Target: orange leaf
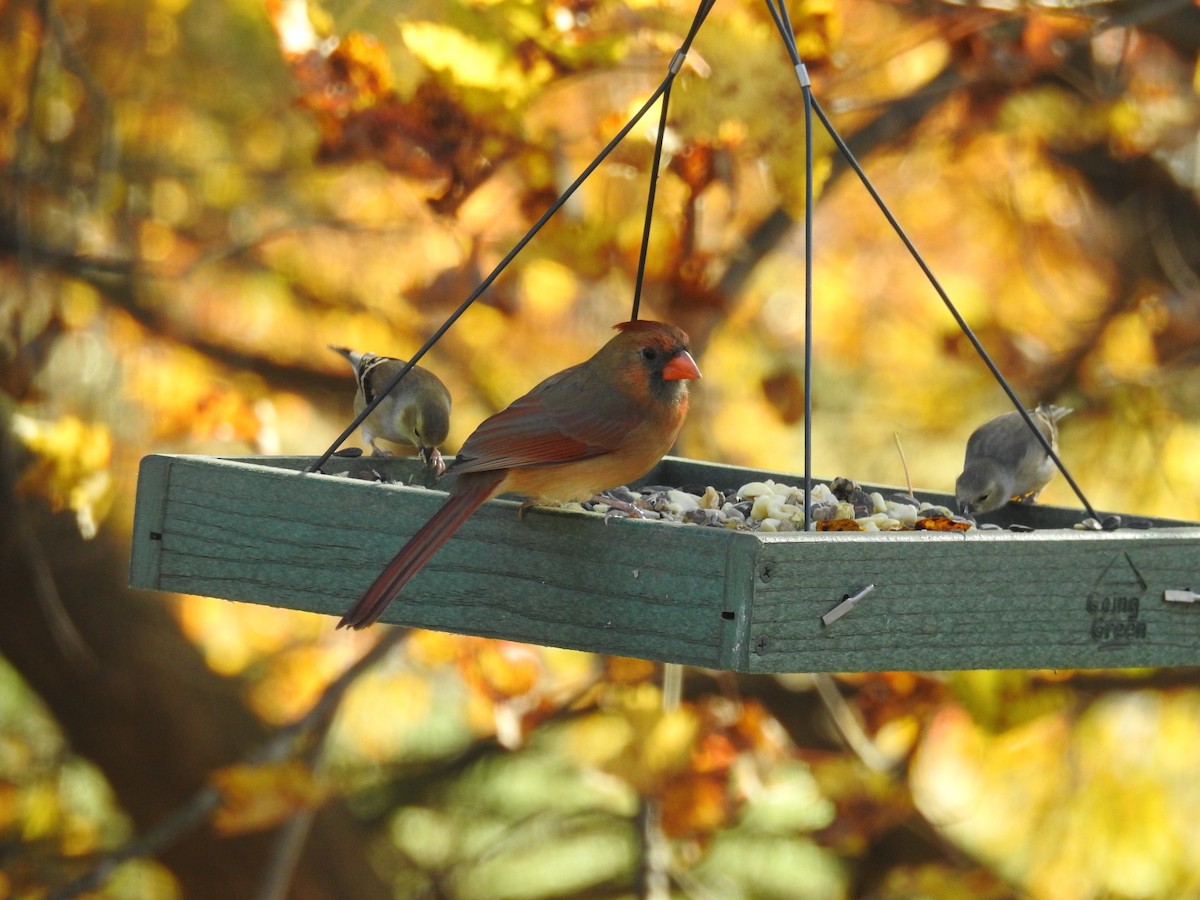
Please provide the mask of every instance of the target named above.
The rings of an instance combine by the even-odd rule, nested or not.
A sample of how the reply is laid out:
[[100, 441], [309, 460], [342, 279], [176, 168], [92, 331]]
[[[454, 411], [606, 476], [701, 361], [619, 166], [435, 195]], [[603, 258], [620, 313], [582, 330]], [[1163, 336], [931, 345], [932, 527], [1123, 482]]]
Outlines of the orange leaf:
[[855, 521], [851, 519], [829, 519], [816, 522], [816, 531], [861, 531], [862, 527]]
[[616, 656], [605, 657], [605, 672], [606, 680], [616, 683], [628, 683], [645, 681], [654, 677], [656, 670], [656, 664], [646, 660]]
[[709, 733], [701, 739], [692, 756], [692, 764], [695, 771], [700, 772], [712, 773], [725, 771], [732, 766], [738, 755], [738, 751], [728, 736], [720, 733]]
[[943, 517], [918, 519], [915, 525], [915, 530], [944, 531], [967, 531], [972, 527], [969, 522], [961, 521]]
[[690, 835], [706, 835], [727, 823], [731, 810], [725, 779], [716, 776], [687, 773], [667, 783], [660, 798], [662, 827], [665, 834], [675, 839]]

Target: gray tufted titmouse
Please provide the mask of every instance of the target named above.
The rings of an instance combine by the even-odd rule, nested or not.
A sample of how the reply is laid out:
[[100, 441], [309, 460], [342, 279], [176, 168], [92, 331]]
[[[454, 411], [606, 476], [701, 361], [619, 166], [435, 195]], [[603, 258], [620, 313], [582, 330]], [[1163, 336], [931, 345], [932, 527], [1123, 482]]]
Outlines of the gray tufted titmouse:
[[[1018, 412], [1014, 411], [998, 416], [976, 429], [968, 439], [963, 470], [956, 480], [956, 498], [962, 514], [986, 513], [999, 508], [1010, 500], [1033, 502], [1055, 473], [1056, 466]], [[1057, 453], [1058, 447], [1058, 420], [1071, 412], [1071, 408], [1041, 403], [1035, 410], [1029, 411], [1033, 421]]]

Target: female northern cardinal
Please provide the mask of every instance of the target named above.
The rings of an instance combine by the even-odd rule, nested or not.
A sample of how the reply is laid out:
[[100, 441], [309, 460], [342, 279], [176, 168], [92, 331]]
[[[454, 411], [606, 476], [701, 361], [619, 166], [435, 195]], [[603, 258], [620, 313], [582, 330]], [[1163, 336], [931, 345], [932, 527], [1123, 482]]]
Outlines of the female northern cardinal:
[[[403, 444], [410, 444], [418, 450], [429, 468], [438, 476], [446, 471], [438, 447], [447, 438], [451, 405], [450, 393], [438, 377], [424, 368], [415, 366], [360, 426], [364, 441], [372, 448], [373, 455], [388, 455], [375, 444], [376, 437]], [[354, 405], [356, 413], [360, 412], [405, 364], [405, 360], [368, 353], [361, 353], [342, 346], [328, 345], [330, 349], [346, 358], [354, 370], [357, 389]]]
[[337, 626], [361, 628], [374, 623], [409, 579], [413, 577], [479, 506], [497, 495], [510, 492], [528, 497], [526, 503], [583, 500], [643, 475], [670, 449], [683, 423], [688, 407], [687, 381], [701, 376], [689, 352], [687, 335], [673, 325], [641, 320], [616, 325], [619, 333], [587, 361], [553, 375], [505, 409], [484, 421], [466, 441], [452, 466], [458, 477], [446, 502], [405, 545]]

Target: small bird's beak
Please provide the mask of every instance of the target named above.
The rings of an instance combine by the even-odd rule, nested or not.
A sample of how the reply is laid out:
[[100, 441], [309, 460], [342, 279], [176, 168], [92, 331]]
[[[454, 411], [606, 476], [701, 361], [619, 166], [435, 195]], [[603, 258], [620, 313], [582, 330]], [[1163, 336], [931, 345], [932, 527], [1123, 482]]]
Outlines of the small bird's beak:
[[419, 454], [423, 459], [427, 468], [436, 477], [440, 477], [446, 470], [446, 465], [437, 447], [419, 447]]
[[702, 378], [701, 374], [694, 360], [687, 351], [681, 351], [669, 361], [663, 370], [663, 380], [689, 380]]

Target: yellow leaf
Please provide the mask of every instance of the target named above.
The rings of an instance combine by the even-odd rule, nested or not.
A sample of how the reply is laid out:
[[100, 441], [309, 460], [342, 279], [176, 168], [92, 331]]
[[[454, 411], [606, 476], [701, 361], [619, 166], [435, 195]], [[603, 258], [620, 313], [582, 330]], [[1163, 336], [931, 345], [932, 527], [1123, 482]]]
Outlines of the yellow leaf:
[[664, 714], [654, 725], [646, 737], [642, 755], [646, 768], [654, 772], [665, 772], [681, 769], [690, 762], [693, 748], [700, 725], [697, 715], [690, 709], [681, 707]]
[[451, 74], [455, 82], [462, 86], [488, 89], [516, 101], [543, 83], [552, 74], [547, 63], [541, 62], [524, 72], [505, 44], [499, 41], [487, 42], [440, 22], [402, 22], [400, 28], [404, 43], [413, 54], [432, 69]]
[[1152, 323], [1148, 322], [1146, 317], [1136, 312], [1115, 317], [1105, 330], [1099, 342], [1099, 356], [1108, 375], [1120, 381], [1143, 381], [1157, 373], [1158, 361], [1151, 332]]
[[212, 783], [223, 794], [223, 803], [213, 815], [213, 827], [222, 834], [239, 834], [272, 828], [300, 812], [317, 807], [324, 801], [327, 791], [308, 766], [296, 759], [265, 765], [238, 764], [213, 772]]
[[547, 321], [553, 321], [567, 313], [574, 304], [579, 293], [578, 279], [572, 270], [552, 260], [536, 259], [526, 265], [522, 271], [520, 289], [524, 305], [530, 312]]
[[474, 654], [464, 661], [464, 672], [467, 681], [495, 698], [507, 698], [528, 693], [537, 685], [541, 675], [541, 667], [537, 649], [531, 646], [507, 641], [480, 641]]
[[616, 759], [627, 752], [635, 738], [634, 730], [627, 719], [615, 713], [601, 712], [585, 716], [571, 723], [566, 731], [568, 755], [586, 764], [606, 768]]
[[75, 512], [81, 533], [87, 540], [95, 536], [99, 521], [108, 511], [112, 498], [112, 478], [109, 469], [112, 458], [112, 437], [106, 425], [85, 422], [74, 416], [66, 416], [53, 421], [40, 420], [17, 413], [12, 418], [12, 430], [35, 458], [23, 475], [19, 486], [22, 491], [37, 493], [46, 497], [54, 509], [68, 508]]
[[430, 668], [436, 668], [450, 664], [457, 660], [463, 652], [463, 643], [470, 639], [463, 636], [434, 631], [414, 630], [406, 640], [406, 652], [415, 664]]

